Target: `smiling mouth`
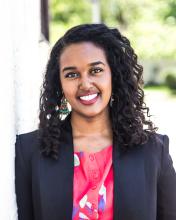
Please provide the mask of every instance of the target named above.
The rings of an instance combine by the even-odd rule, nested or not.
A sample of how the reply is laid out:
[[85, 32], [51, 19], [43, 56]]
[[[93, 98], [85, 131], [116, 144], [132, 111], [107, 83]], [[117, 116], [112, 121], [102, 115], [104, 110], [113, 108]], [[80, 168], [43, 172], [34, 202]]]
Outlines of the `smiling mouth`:
[[94, 93], [96, 94], [92, 94], [84, 96], [80, 96], [79, 99], [79, 100], [82, 104], [87, 105], [94, 104], [97, 100], [99, 96], [99, 93]]
[[84, 96], [78, 97], [82, 100], [89, 101], [93, 99], [98, 96], [98, 93], [94, 94], [88, 95], [86, 96]]

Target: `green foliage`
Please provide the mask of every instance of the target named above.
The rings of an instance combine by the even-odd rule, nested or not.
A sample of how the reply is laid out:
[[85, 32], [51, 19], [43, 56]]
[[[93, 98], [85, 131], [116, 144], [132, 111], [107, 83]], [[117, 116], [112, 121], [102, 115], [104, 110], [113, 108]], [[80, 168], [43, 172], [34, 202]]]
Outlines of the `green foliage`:
[[176, 12], [176, 0], [132, 0], [112, 0], [110, 1], [102, 0], [102, 15], [103, 21], [109, 25], [116, 26], [129, 38], [136, 52], [140, 58], [147, 59], [161, 59], [159, 58], [171, 59], [176, 58], [176, 45], [175, 41], [176, 37], [176, 24], [173, 20]]
[[[100, 0], [102, 22], [106, 23], [109, 26], [118, 27], [124, 35], [125, 35], [130, 39], [131, 43], [139, 57], [143, 59], [176, 59], [176, 45], [175, 41], [176, 37], [176, 0], [113, 0]], [[53, 42], [66, 31], [69, 27], [83, 23], [91, 23], [91, 17], [92, 11], [91, 4], [92, 0], [51, 0], [51, 40]]]
[[170, 21], [175, 24], [176, 24], [176, 1], [174, 0], [170, 0], [169, 2], [168, 0], [168, 5], [164, 18], [169, 21]]
[[128, 0], [113, 0], [109, 1], [103, 0], [101, 1], [102, 17], [102, 21], [106, 23], [121, 26], [122, 29], [127, 28], [129, 24], [141, 18], [141, 13], [139, 5], [139, 1], [133, 0], [134, 1]]
[[176, 90], [176, 73], [172, 72], [170, 74], [169, 72], [167, 76], [166, 77], [165, 82], [168, 87], [172, 90]]
[[60, 23], [70, 23], [74, 22], [74, 20], [81, 23], [84, 22], [88, 22], [90, 19], [89, 13], [90, 9], [90, 4], [86, 1], [82, 0], [76, 1], [78, 0], [52, 0], [51, 3], [51, 7], [52, 21]]
[[76, 1], [78, 0], [51, 0], [50, 3], [51, 24], [50, 26], [51, 42], [55, 42], [58, 38], [62, 36], [67, 29], [73, 26], [84, 23], [90, 23], [91, 17], [91, 8], [90, 10], [91, 5], [90, 5], [89, 1], [82, 0]]

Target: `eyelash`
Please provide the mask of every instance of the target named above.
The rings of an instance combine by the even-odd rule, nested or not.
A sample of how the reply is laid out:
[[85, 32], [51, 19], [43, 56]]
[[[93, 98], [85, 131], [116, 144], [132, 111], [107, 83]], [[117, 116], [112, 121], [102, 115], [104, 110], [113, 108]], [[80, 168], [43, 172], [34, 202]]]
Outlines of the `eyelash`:
[[96, 71], [96, 73], [102, 72], [104, 70], [101, 68], [94, 68], [90, 70], [92, 71]]
[[67, 73], [65, 76], [65, 78], [76, 78], [74, 77], [70, 77], [71, 75], [75, 75], [79, 73], [69, 72], [71, 73]]
[[[78, 76], [72, 77], [73, 75], [78, 75], [78, 73], [75, 72], [70, 72], [65, 75], [65, 78], [76, 78]], [[94, 71], [94, 73], [93, 74], [99, 73], [102, 72], [103, 70], [102, 68], [93, 68], [90, 70], [90, 73]], [[72, 75], [72, 76], [71, 76]], [[71, 76], [71, 77], [70, 76]]]

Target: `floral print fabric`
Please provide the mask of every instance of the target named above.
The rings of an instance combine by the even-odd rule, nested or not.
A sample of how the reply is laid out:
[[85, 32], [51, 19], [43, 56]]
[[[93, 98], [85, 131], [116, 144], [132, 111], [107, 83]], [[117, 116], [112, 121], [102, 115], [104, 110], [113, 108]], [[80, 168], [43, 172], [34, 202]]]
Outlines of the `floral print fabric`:
[[74, 176], [73, 199], [73, 207], [72, 220], [82, 220], [87, 219], [92, 220], [96, 219], [107, 220], [113, 220], [113, 179], [112, 156], [112, 146], [109, 146], [98, 152], [94, 153], [80, 152], [74, 152]]

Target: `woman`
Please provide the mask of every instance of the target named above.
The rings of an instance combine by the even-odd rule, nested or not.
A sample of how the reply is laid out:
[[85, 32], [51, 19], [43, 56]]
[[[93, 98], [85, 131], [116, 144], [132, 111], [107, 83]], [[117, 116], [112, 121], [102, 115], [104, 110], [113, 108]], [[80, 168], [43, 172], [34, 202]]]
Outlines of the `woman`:
[[[16, 189], [19, 220], [68, 220], [72, 219], [131, 220], [176, 220], [176, 175], [168, 149], [168, 137], [155, 133], [155, 128], [149, 118], [149, 111], [144, 102], [144, 94], [142, 88], [142, 68], [137, 62], [137, 57], [132, 48], [128, 39], [120, 34], [117, 29], [111, 29], [103, 24], [88, 24], [77, 26], [71, 29], [60, 39], [56, 43], [51, 52], [43, 85], [40, 101], [40, 122], [38, 130], [30, 133], [17, 136], [16, 149]], [[67, 108], [70, 103], [71, 111]]]

